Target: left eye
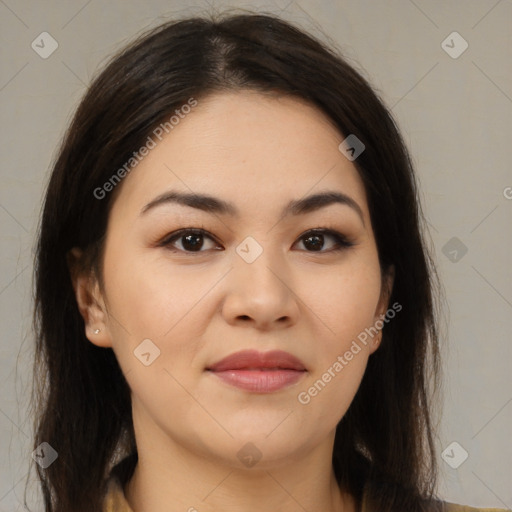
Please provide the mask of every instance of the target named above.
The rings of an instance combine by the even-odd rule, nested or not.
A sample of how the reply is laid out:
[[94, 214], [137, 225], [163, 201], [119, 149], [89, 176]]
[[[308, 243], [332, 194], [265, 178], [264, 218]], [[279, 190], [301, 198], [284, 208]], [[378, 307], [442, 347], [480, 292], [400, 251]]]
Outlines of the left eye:
[[[304, 246], [308, 245], [314, 250], [306, 252], [325, 252], [338, 251], [353, 246], [354, 244], [347, 240], [345, 236], [336, 231], [325, 229], [314, 229], [316, 230], [311, 230], [299, 237], [299, 240], [304, 241]], [[329, 237], [335, 240], [334, 247], [329, 250], [323, 251], [320, 250], [324, 243], [325, 237]]]
[[[302, 241], [304, 246], [312, 250], [306, 249], [306, 252], [328, 252], [341, 250], [350, 247], [355, 244], [348, 241], [346, 237], [336, 231], [325, 229], [316, 229], [308, 231], [300, 236], [297, 242]], [[204, 238], [208, 239], [216, 243], [214, 239], [204, 229], [197, 229], [187, 228], [172, 233], [159, 244], [161, 246], [170, 247], [171, 250], [177, 249], [179, 251], [188, 253], [193, 252], [206, 252], [201, 250], [204, 245]], [[334, 240], [334, 247], [328, 250], [321, 250], [325, 244], [325, 238], [330, 238]], [[177, 247], [173, 244], [180, 239], [182, 248]]]

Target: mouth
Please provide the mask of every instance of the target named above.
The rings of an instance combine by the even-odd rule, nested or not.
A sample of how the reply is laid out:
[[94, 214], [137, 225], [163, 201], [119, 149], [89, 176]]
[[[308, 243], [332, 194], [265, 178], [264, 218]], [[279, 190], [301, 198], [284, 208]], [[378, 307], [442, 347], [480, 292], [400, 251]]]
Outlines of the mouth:
[[255, 350], [244, 350], [230, 355], [205, 369], [229, 385], [248, 391], [256, 393], [267, 393], [274, 392], [292, 385], [300, 380], [308, 372], [303, 363], [293, 355], [282, 351], [259, 352]]

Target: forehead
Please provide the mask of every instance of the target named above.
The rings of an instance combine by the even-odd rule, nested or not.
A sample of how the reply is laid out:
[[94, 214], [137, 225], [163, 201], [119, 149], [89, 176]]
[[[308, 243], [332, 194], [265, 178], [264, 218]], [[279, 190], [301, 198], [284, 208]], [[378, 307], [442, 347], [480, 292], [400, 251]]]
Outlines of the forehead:
[[294, 199], [320, 191], [333, 190], [347, 194], [360, 204], [364, 214], [368, 216], [364, 186], [353, 163], [343, 156], [338, 147], [344, 137], [325, 114], [307, 102], [290, 97], [272, 97], [251, 91], [221, 92], [196, 101], [197, 105], [187, 114], [182, 115], [172, 129], [159, 140], [154, 136], [155, 145], [128, 176], [124, 180], [114, 208], [133, 209], [140, 210], [157, 196], [168, 190], [177, 190], [189, 193], [208, 193], [235, 203], [242, 214], [253, 215], [257, 212], [273, 214], [281, 210], [283, 205]]

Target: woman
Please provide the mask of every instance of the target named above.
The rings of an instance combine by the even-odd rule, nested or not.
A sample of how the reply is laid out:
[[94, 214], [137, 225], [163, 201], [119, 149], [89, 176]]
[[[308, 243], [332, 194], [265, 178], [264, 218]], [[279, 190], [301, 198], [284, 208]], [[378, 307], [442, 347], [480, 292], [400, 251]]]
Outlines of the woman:
[[147, 33], [115, 57], [89, 88], [66, 134], [49, 183], [41, 225], [36, 269], [37, 399], [40, 406], [35, 445], [56, 454], [38, 467], [47, 512], [107, 511], [327, 510], [339, 512], [469, 510], [435, 499], [436, 476], [431, 383], [437, 383], [439, 365], [435, 308], [435, 275], [421, 233], [422, 220], [411, 162], [392, 118], [366, 81], [336, 53], [288, 23], [267, 15], [242, 15], [213, 20], [196, 18], [165, 24]]

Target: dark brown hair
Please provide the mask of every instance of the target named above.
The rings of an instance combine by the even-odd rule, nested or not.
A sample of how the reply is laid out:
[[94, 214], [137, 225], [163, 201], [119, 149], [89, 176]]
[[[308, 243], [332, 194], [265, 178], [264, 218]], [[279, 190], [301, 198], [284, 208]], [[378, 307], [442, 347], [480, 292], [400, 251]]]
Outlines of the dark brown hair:
[[186, 19], [166, 23], [148, 32], [117, 54], [90, 85], [73, 118], [55, 162], [47, 190], [40, 226], [35, 274], [36, 293], [35, 314], [36, 344], [34, 400], [37, 405], [34, 446], [47, 441], [59, 454], [58, 460], [45, 470], [36, 465], [47, 512], [88, 512], [101, 509], [105, 483], [115, 454], [126, 456], [123, 479], [129, 479], [137, 462], [129, 389], [112, 350], [97, 347], [87, 340], [67, 267], [67, 255], [72, 247], [81, 247], [87, 255], [85, 267], [101, 277], [101, 255], [108, 217], [115, 193], [98, 200], [93, 194], [143, 145], [151, 131], [191, 97], [199, 100], [216, 91], [256, 90], [264, 94], [282, 94], [306, 100], [326, 114], [344, 136], [354, 134], [365, 144], [365, 150], [354, 162], [365, 185], [382, 271], [394, 266], [395, 278], [390, 303], [398, 302], [404, 309], [385, 327], [381, 346], [370, 358], [362, 383], [349, 409], [337, 427], [332, 464], [340, 486], [361, 500], [364, 489], [368, 507], [379, 512], [427, 510], [426, 503], [433, 503], [436, 480], [434, 432], [431, 416], [434, 393], [439, 373], [437, 327], [435, 311], [436, 277], [422, 234], [423, 220], [412, 163], [391, 115], [367, 81], [332, 48], [274, 15], [241, 14]]

